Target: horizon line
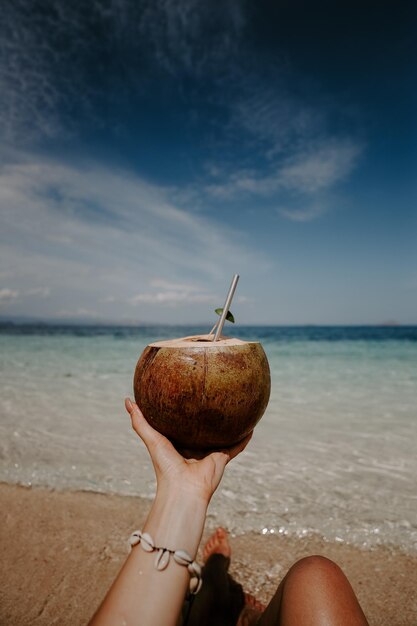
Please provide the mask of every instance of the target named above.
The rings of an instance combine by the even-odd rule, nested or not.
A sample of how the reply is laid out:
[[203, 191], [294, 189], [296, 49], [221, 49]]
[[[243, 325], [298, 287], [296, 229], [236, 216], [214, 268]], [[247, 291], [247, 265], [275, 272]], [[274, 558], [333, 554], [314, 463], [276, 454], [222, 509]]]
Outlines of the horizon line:
[[[70, 327], [78, 326], [97, 327], [137, 327], [141, 328], [152, 327], [188, 327], [211, 326], [210, 321], [169, 323], [161, 322], [114, 320], [103, 320], [79, 319], [73, 318], [69, 319], [51, 318], [33, 318], [20, 316], [12, 317], [0, 316], [0, 325], [3, 326], [11, 325], [15, 326], [44, 325], [48, 325]], [[241, 327], [349, 327], [413, 327], [417, 326], [417, 322], [407, 323], [392, 320], [386, 321], [376, 322], [343, 323], [339, 322], [276, 322], [248, 323], [238, 324], [228, 327], [231, 329]]]

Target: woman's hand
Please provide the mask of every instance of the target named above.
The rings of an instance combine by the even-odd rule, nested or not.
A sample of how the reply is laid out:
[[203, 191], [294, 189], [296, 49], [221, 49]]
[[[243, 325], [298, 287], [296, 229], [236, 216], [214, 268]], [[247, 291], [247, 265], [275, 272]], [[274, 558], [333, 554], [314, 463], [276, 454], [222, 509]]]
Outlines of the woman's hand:
[[251, 438], [251, 434], [232, 448], [212, 452], [198, 460], [194, 458], [185, 458], [177, 451], [169, 440], [149, 425], [137, 405], [127, 398], [125, 402], [126, 409], [130, 413], [133, 428], [146, 445], [152, 460], [156, 475], [158, 491], [171, 490], [183, 491], [204, 499], [208, 503], [221, 480], [226, 464], [243, 450]]
[[[126, 409], [130, 414], [133, 427], [148, 448], [156, 473], [158, 488], [148, 516], [142, 529], [151, 536], [156, 545], [171, 550], [184, 550], [194, 559], [202, 535], [209, 501], [222, 477], [225, 465], [245, 447], [251, 436], [231, 449], [212, 452], [198, 460], [184, 458], [165, 437], [149, 425], [135, 403], [126, 398]], [[90, 626], [112, 626], [123, 623], [133, 626], [175, 626], [178, 622], [185, 594], [190, 582], [189, 570], [173, 560], [162, 572], [155, 568], [155, 554], [135, 547], [131, 552], [98, 610], [90, 622]]]

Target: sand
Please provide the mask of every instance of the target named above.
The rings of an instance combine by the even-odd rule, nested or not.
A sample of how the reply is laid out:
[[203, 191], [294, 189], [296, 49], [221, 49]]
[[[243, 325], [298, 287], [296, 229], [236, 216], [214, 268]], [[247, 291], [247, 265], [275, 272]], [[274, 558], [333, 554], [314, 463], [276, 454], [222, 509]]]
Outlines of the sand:
[[[0, 484], [0, 509], [1, 513], [0, 544], [2, 559], [0, 574], [0, 624], [5, 626], [38, 625], [71, 625], [86, 624], [114, 578], [127, 553], [127, 538], [133, 530], [142, 527], [150, 502], [138, 498], [95, 494], [87, 492], [62, 492]], [[341, 544], [326, 543], [315, 537], [296, 539], [271, 535], [246, 534], [232, 538], [232, 572], [245, 588], [266, 602], [293, 561], [310, 554], [322, 554], [336, 561], [347, 574], [371, 624], [377, 626], [417, 626], [417, 555], [412, 556], [384, 548], [367, 551]], [[205, 536], [213, 529], [208, 526]]]

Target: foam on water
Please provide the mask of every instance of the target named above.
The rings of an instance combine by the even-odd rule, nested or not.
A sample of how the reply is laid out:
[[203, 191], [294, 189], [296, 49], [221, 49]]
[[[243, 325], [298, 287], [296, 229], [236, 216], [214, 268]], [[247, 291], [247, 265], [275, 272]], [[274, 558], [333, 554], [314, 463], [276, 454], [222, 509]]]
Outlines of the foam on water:
[[[326, 538], [368, 547], [379, 544], [396, 546], [410, 552], [417, 550], [417, 497], [414, 479], [417, 475], [417, 329], [238, 328], [236, 336], [261, 340], [270, 360], [272, 380], [272, 400], [247, 451], [228, 466], [225, 478], [210, 507], [210, 517], [235, 532], [255, 531], [299, 535], [317, 533]], [[14, 328], [3, 328], [0, 337], [0, 480], [17, 483], [151, 496], [154, 489], [153, 474], [145, 450], [131, 430], [122, 399], [131, 393], [132, 377], [137, 358], [146, 344], [153, 340], [201, 332], [202, 328], [94, 329]]]

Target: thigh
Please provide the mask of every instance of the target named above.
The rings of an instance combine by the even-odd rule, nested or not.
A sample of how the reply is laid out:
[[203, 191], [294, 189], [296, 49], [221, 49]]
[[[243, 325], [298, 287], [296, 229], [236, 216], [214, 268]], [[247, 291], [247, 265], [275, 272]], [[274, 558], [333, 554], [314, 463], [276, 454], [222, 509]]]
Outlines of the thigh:
[[337, 565], [328, 559], [318, 556], [304, 558], [295, 564], [290, 570], [279, 586], [275, 595], [258, 621], [256, 626], [327, 626], [332, 623], [341, 626], [368, 626], [368, 623], [350, 584], [343, 572]]

